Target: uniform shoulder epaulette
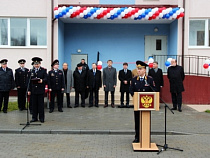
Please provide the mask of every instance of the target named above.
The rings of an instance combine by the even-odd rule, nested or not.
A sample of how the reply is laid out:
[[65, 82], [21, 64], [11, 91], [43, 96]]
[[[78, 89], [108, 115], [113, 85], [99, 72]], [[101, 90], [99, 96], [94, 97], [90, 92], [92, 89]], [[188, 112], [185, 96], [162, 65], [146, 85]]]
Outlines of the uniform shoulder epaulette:
[[149, 78], [153, 78], [151, 76], [147, 76]]

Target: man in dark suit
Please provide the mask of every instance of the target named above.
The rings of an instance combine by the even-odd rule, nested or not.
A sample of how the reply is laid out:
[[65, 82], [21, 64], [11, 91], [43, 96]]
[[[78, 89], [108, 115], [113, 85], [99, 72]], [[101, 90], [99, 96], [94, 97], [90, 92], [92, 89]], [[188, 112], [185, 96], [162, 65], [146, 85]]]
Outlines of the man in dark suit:
[[126, 93], [126, 107], [129, 108], [129, 92], [130, 82], [132, 78], [132, 75], [131, 70], [128, 69], [128, 63], [124, 62], [126, 63], [123, 63], [123, 69], [119, 71], [119, 73], [118, 77], [121, 82], [120, 86], [121, 98], [121, 106], [120, 106], [121, 108], [124, 107], [124, 93]]
[[[130, 91], [131, 96], [135, 95], [134, 94], [134, 92], [153, 92], [154, 89], [155, 91], [155, 84], [152, 77], [150, 76], [146, 76], [146, 66], [148, 66], [147, 64], [141, 61], [139, 61], [139, 64], [137, 66], [138, 70], [137, 71], [138, 75], [136, 77], [132, 78], [131, 82]], [[134, 143], [138, 143], [140, 138], [139, 137], [139, 133], [140, 115], [140, 111], [134, 111], [135, 127], [135, 138], [133, 142]]]
[[32, 118], [31, 122], [34, 122], [38, 121], [38, 116], [39, 114], [39, 119], [41, 123], [44, 123], [45, 116], [44, 113], [44, 102], [45, 86], [47, 82], [47, 73], [45, 68], [41, 67], [41, 63], [42, 59], [38, 57], [35, 57], [31, 59], [34, 63], [34, 67], [30, 74], [31, 75], [31, 79], [29, 88], [28, 95], [31, 95], [32, 99], [32, 112], [33, 110]]
[[161, 92], [160, 91], [164, 84], [163, 75], [162, 69], [158, 68], [158, 62], [156, 61], [154, 62], [153, 63], [153, 68], [149, 70], [148, 76], [151, 76], [153, 79], [154, 80], [157, 92]]
[[27, 62], [23, 59], [21, 59], [17, 62], [19, 63], [20, 67], [15, 70], [15, 81], [17, 89], [18, 95], [18, 107], [20, 111], [25, 110], [26, 110], [25, 103], [26, 105], [26, 94], [28, 83], [29, 69], [25, 68], [25, 62]]
[[7, 113], [9, 98], [9, 93], [11, 89], [14, 89], [15, 85], [13, 74], [13, 73], [12, 69], [8, 68], [7, 65], [8, 60], [6, 59], [2, 59], [0, 62], [1, 63], [0, 72], [0, 113], [2, 109], [2, 104], [4, 100], [4, 104], [3, 111], [5, 113]]
[[181, 112], [182, 112], [182, 107], [181, 109], [182, 103], [182, 93], [184, 90], [183, 82], [185, 77], [184, 71], [182, 66], [177, 65], [177, 61], [174, 59], [172, 59], [171, 62], [171, 66], [168, 68], [167, 75], [168, 78], [170, 83], [170, 90], [172, 98], [173, 107], [172, 110], [177, 110], [177, 104], [178, 106], [178, 111]]
[[49, 113], [52, 113], [54, 110], [55, 101], [54, 103], [55, 98], [55, 94], [57, 94], [57, 100], [58, 110], [59, 112], [63, 112], [62, 107], [62, 91], [64, 91], [64, 81], [63, 72], [57, 68], [59, 68], [59, 62], [58, 60], [54, 60], [52, 64], [50, 65], [54, 68], [52, 70], [48, 72], [48, 88], [51, 93], [50, 109]]
[[87, 76], [87, 89], [88, 87], [90, 92], [89, 101], [89, 107], [92, 107], [93, 105], [93, 92], [95, 95], [95, 107], [98, 107], [98, 100], [99, 88], [103, 87], [102, 86], [101, 71], [97, 70], [96, 67], [96, 63], [93, 63], [92, 65], [92, 69], [88, 71]]
[[87, 72], [86, 70], [82, 70], [82, 64], [77, 64], [77, 69], [75, 70], [73, 74], [74, 80], [75, 96], [75, 104], [74, 108], [78, 107], [79, 105], [79, 93], [81, 96], [81, 106], [84, 107], [85, 107], [85, 96], [86, 82]]
[[112, 67], [113, 62], [112, 60], [108, 60], [107, 62], [108, 66], [107, 67], [103, 69], [103, 83], [105, 94], [105, 103], [104, 108], [108, 107], [108, 94], [110, 90], [111, 93], [111, 106], [112, 108], [116, 107], [114, 105], [114, 96], [115, 88], [117, 84], [117, 75], [116, 68]]

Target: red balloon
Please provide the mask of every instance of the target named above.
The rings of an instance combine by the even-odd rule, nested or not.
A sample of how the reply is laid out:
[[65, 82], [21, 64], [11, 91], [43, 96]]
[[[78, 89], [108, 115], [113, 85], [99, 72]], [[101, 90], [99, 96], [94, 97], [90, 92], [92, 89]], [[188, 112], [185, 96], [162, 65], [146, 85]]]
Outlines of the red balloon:
[[54, 7], [54, 10], [58, 10], [58, 7]]
[[184, 17], [184, 13], [180, 13], [180, 17]]
[[206, 69], [209, 67], [209, 66], [210, 65], [205, 63], [203, 66], [205, 70]]
[[153, 68], [153, 63], [149, 63], [149, 68]]
[[102, 65], [97, 65], [97, 69], [100, 70], [102, 69]]
[[156, 19], [156, 16], [154, 15], [151, 17], [154, 19]]
[[150, 16], [148, 20], [152, 20], [152, 16], [151, 18]]
[[158, 16], [159, 14], [158, 10], [157, 12], [156, 10], [155, 15]]

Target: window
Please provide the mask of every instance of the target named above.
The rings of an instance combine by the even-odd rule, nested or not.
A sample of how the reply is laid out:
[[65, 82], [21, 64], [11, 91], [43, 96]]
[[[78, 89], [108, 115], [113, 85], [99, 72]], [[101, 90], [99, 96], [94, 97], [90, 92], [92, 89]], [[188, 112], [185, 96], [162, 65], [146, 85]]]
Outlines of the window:
[[0, 19], [0, 45], [8, 45], [8, 20], [6, 19]]
[[36, 46], [34, 47], [42, 46], [46, 46], [47, 44], [47, 23], [46, 18], [0, 18], [0, 46], [4, 47], [7, 46], [18, 46], [25, 47]]
[[11, 40], [10, 38], [11, 42], [11, 46], [26, 46], [27, 32], [27, 19], [25, 18], [11, 18], [10, 21], [10, 28]]
[[46, 34], [47, 30], [46, 25], [46, 20], [44, 19], [31, 19], [30, 22], [30, 45], [42, 45], [42, 46], [47, 44]]
[[156, 50], [161, 50], [162, 40], [161, 39], [157, 39], [156, 42]]

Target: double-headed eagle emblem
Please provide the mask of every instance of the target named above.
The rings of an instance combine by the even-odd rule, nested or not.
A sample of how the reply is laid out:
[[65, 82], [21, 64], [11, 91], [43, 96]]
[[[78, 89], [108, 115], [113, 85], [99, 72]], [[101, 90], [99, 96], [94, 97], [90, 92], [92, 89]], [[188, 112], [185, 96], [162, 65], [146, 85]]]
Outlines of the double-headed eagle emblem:
[[142, 96], [141, 98], [141, 102], [143, 107], [148, 108], [151, 106], [152, 106], [153, 98], [150, 96], [145, 95], [147, 96]]

